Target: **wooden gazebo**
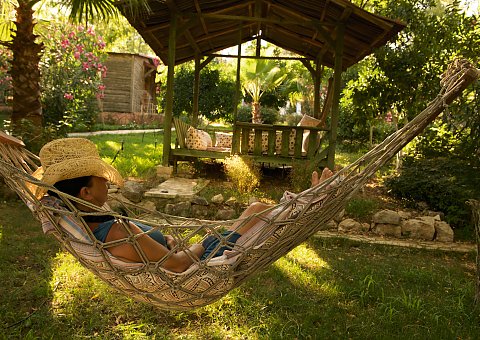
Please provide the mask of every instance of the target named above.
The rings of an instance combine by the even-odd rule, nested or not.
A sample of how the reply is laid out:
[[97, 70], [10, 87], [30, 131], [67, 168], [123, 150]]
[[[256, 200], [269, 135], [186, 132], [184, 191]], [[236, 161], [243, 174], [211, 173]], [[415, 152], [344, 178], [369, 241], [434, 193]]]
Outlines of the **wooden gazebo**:
[[[241, 55], [240, 44], [253, 40], [264, 40], [284, 49], [296, 53], [312, 75], [315, 87], [314, 115], [319, 118], [320, 112], [319, 92], [322, 75], [322, 65], [334, 69], [334, 76], [331, 115], [326, 153], [326, 164], [332, 168], [334, 162], [337, 131], [341, 75], [344, 70], [358, 62], [378, 47], [383, 45], [404, 27], [403, 23], [370, 13], [346, 0], [152, 0], [148, 0], [150, 10], [137, 12], [124, 8], [119, 8], [122, 12], [168, 68], [166, 104], [164, 122], [164, 136], [163, 165], [168, 165], [171, 150], [170, 146], [172, 119], [174, 66], [191, 60], [195, 60], [194, 109], [194, 120], [198, 113], [199, 79], [200, 70], [216, 56], [221, 56], [216, 52], [238, 45], [237, 95], [240, 90], [239, 73], [240, 59], [250, 57]], [[256, 57], [261, 58], [258, 48]]]

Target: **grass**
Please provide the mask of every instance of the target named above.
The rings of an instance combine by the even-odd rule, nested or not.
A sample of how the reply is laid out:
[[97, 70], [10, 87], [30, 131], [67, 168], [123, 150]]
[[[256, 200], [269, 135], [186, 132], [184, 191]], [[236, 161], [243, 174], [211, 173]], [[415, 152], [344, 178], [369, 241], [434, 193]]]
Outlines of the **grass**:
[[163, 152], [163, 133], [145, 133], [120, 135], [110, 134], [93, 136], [87, 137], [96, 144], [102, 157], [107, 163], [111, 164], [117, 168], [124, 178], [131, 177], [135, 177], [146, 178], [155, 173], [155, 166], [161, 164]]
[[391, 247], [357, 243], [339, 239], [323, 240], [316, 237], [299, 246], [253, 278], [214, 304], [189, 312], [166, 312], [125, 297], [97, 279], [68, 254], [61, 249], [53, 238], [42, 234], [41, 227], [31, 216], [27, 208], [20, 202], [0, 203], [0, 339], [21, 338], [112, 338], [143, 339], [147, 338], [190, 339], [204, 338], [209, 339], [294, 339], [336, 339], [340, 338], [367, 339], [475, 339], [480, 337], [480, 309], [473, 304], [475, 273], [475, 253], [462, 254]]

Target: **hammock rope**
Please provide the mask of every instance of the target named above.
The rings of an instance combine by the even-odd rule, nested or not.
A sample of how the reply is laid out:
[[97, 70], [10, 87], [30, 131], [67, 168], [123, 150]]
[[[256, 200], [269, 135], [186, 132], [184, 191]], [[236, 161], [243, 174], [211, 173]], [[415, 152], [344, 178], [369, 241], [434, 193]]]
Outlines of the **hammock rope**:
[[[128, 215], [128, 220], [141, 222], [172, 236], [177, 243], [166, 256], [155, 262], [149, 260], [136, 240], [144, 234], [134, 234], [127, 225], [125, 217], [105, 207], [100, 208], [74, 197], [67, 195], [36, 179], [31, 175], [39, 166], [39, 158], [24, 148], [23, 144], [4, 133], [0, 134], [0, 175], [28, 206], [36, 218], [41, 221], [44, 232], [53, 234], [63, 246], [87, 268], [107, 283], [134, 298], [164, 309], [187, 310], [206, 305], [219, 299], [253, 275], [257, 273], [320, 230], [344, 208], [346, 203], [368, 180], [374, 173], [426, 127], [432, 121], [470, 84], [480, 77], [480, 72], [466, 60], [456, 60], [451, 64], [441, 80], [442, 89], [439, 94], [418, 116], [358, 160], [318, 185], [297, 195], [286, 192], [280, 203], [259, 214], [252, 215], [243, 220], [215, 221], [186, 218], [169, 215], [133, 204], [117, 200], [117, 202]], [[107, 212], [123, 224], [129, 236], [124, 239], [103, 243], [96, 239], [83, 218], [90, 215], [103, 215]], [[219, 247], [230, 244], [234, 249], [223, 256], [213, 258], [214, 251], [206, 260], [199, 260], [188, 248], [191, 244], [200, 242], [209, 234], [214, 235], [221, 240]], [[183, 273], [174, 273], [164, 269], [163, 265], [171, 255], [184, 250], [194, 263]], [[108, 248], [129, 242], [134, 247], [142, 261], [138, 263], [125, 262], [111, 255]], [[254, 226], [233, 245], [220, 235], [221, 230], [234, 225], [239, 229], [254, 218], [258, 219]], [[39, 200], [34, 194], [34, 187], [43, 187], [56, 193], [59, 197], [48, 196]], [[94, 213], [77, 210], [75, 203], [80, 203], [94, 209]]]

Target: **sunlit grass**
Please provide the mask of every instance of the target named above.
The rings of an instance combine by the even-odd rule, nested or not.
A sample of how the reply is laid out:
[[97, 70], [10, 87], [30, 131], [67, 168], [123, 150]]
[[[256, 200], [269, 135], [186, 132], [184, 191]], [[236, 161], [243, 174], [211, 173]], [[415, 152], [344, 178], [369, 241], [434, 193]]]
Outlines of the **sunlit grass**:
[[163, 151], [163, 134], [157, 133], [144, 133], [146, 134], [110, 135], [101, 135], [88, 137], [96, 144], [102, 159], [116, 167], [124, 178], [132, 177], [141, 178], [147, 178], [155, 173], [155, 167], [161, 163]]
[[475, 254], [461, 254], [425, 251], [355, 243], [343, 240], [312, 238], [211, 305], [187, 312], [175, 312], [163, 311], [147, 304], [137, 302], [113, 289], [79, 264], [70, 254], [60, 250], [55, 240], [42, 234], [41, 227], [29, 214], [29, 210], [20, 203], [0, 206], [0, 283], [0, 319], [1, 339], [45, 338], [64, 339], [76, 338], [135, 339], [331, 339], [411, 339], [480, 339], [480, 312], [473, 302], [475, 286]]

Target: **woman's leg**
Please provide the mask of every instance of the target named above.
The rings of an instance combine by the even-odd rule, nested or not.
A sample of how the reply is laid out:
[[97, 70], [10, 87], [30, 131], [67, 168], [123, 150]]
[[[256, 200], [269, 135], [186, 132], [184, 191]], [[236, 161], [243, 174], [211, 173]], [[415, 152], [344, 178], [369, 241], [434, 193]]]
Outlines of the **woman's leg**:
[[242, 235], [250, 229], [259, 221], [259, 217], [254, 217], [242, 225], [242, 222], [251, 215], [258, 214], [264, 211], [272, 206], [272, 205], [260, 202], [255, 202], [249, 206], [244, 210], [239, 218], [239, 221], [237, 221], [228, 229], [238, 233]]

